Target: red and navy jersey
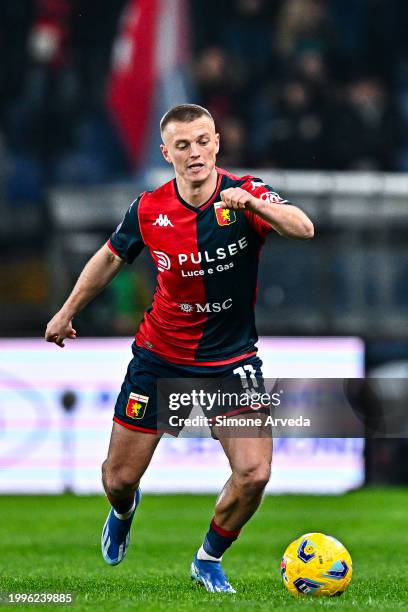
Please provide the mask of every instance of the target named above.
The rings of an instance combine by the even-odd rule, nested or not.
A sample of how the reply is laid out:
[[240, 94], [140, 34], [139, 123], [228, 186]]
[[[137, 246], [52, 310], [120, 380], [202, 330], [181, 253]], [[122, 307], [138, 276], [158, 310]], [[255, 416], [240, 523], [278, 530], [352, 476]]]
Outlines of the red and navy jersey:
[[257, 197], [267, 201], [286, 202], [260, 179], [250, 176], [238, 177], [218, 168], [217, 186], [211, 198], [201, 206], [195, 207], [184, 201], [178, 192], [175, 179], [153, 191], [142, 193], [130, 207], [121, 223], [111, 237], [108, 244], [112, 251], [130, 264], [146, 245], [158, 269], [156, 288], [151, 307], [146, 311], [135, 338], [137, 345], [148, 349], [170, 362], [192, 365], [218, 365], [237, 361], [256, 352], [255, 344], [257, 340], [254, 316], [259, 254], [266, 236], [273, 228], [252, 211], [223, 209], [220, 205], [220, 191], [232, 187], [241, 187]]

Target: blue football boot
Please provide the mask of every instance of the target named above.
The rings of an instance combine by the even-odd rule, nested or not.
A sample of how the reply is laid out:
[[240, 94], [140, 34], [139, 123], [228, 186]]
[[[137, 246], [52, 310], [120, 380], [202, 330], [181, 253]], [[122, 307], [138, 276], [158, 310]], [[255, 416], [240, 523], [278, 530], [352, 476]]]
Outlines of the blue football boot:
[[116, 517], [113, 507], [111, 508], [103, 528], [101, 542], [102, 555], [106, 563], [113, 566], [119, 564], [125, 557], [130, 541], [130, 530], [136, 509], [140, 502], [141, 498], [141, 492], [139, 487], [135, 494], [135, 507], [130, 516], [126, 519], [120, 519]]
[[191, 566], [191, 578], [199, 585], [204, 587], [209, 592], [219, 592], [236, 593], [228, 581], [221, 566], [221, 562], [213, 561], [199, 560], [196, 554]]

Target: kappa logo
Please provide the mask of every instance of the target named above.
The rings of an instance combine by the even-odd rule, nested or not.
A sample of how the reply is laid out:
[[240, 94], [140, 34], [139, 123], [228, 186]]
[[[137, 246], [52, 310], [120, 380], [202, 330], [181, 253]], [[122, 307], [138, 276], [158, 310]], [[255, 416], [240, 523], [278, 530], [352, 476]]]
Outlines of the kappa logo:
[[255, 180], [251, 180], [251, 190], [255, 190], [260, 187], [263, 186], [265, 186], [265, 183], [260, 179], [253, 179]]
[[167, 227], [169, 226], [174, 227], [173, 223], [170, 220], [167, 215], [168, 214], [163, 214], [161, 212], [152, 225], [162, 227]]

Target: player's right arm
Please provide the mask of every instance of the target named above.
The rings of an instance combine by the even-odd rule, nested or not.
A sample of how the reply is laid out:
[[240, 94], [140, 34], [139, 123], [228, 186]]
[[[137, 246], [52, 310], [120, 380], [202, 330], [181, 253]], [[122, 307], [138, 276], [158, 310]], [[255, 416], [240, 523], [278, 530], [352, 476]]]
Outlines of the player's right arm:
[[122, 221], [111, 236], [109, 240], [88, 262], [81, 273], [70, 295], [62, 307], [49, 322], [45, 334], [46, 341], [52, 342], [63, 348], [65, 338], [76, 339], [76, 331], [72, 325], [72, 318], [105, 288], [121, 269], [125, 263], [132, 263], [145, 246], [140, 229], [138, 215], [138, 209], [142, 194], [131, 204]]
[[117, 255], [105, 244], [100, 250], [95, 253], [85, 266], [78, 279], [70, 295], [62, 307], [48, 323], [45, 334], [45, 340], [56, 344], [61, 347], [64, 347], [64, 339], [68, 338], [72, 339], [76, 338], [76, 331], [72, 325], [72, 318], [105, 288], [121, 269], [125, 263], [123, 259]]

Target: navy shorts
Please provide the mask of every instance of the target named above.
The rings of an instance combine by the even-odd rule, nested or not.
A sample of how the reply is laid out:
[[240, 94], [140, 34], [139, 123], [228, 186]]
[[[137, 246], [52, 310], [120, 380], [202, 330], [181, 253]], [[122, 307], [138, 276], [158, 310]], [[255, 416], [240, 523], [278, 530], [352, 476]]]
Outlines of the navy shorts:
[[[210, 384], [214, 390], [214, 379], [221, 379], [223, 391], [244, 393], [255, 387], [257, 393], [265, 392], [261, 360], [256, 354], [228, 364], [212, 366], [187, 366], [167, 362], [148, 350], [137, 346], [134, 342], [132, 346], [133, 357], [128, 366], [127, 372], [115, 405], [114, 421], [129, 429], [153, 434], [167, 432], [177, 436], [181, 428], [166, 427], [166, 416], [162, 410], [163, 402], [160, 387], [161, 383], [173, 383], [168, 379], [177, 379], [178, 391], [191, 391], [191, 381], [199, 379], [200, 388], [206, 389]], [[234, 405], [216, 405], [209, 416], [214, 419], [216, 415], [229, 416], [233, 414], [250, 412], [254, 409], [250, 405], [245, 407]], [[186, 418], [192, 410], [192, 406], [182, 407], [178, 414]], [[269, 409], [258, 407], [260, 412], [269, 413]], [[168, 401], [165, 407], [168, 411]]]

